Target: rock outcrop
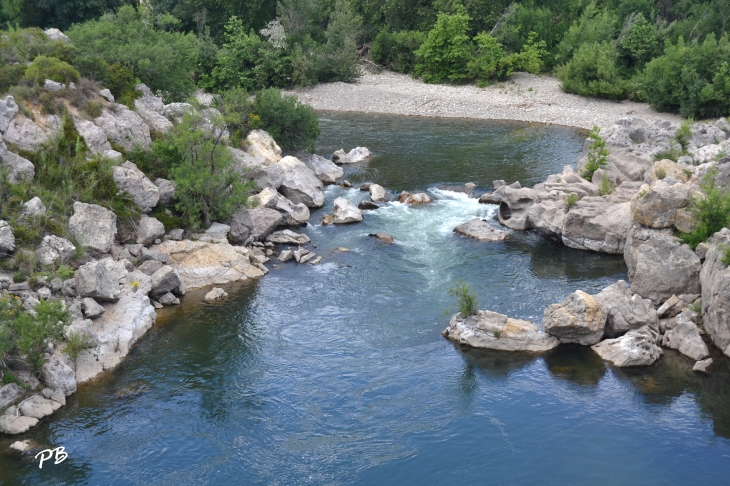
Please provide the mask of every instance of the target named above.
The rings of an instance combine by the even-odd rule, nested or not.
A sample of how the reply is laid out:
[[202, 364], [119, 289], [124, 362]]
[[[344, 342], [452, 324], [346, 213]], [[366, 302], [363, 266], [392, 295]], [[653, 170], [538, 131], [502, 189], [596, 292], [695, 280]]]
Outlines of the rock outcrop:
[[75, 246], [69, 241], [63, 238], [53, 235], [48, 235], [43, 238], [41, 243], [36, 250], [36, 255], [39, 263], [43, 266], [50, 266], [57, 262], [65, 263], [75, 254], [76, 250]]
[[526, 230], [531, 228], [528, 217], [528, 213], [531, 207], [537, 202], [539, 202], [540, 195], [536, 190], [528, 188], [513, 189], [506, 185], [496, 218], [501, 224], [515, 230]]
[[80, 297], [88, 297], [93, 298], [99, 301], [109, 301], [113, 302], [118, 300], [121, 293], [120, 280], [126, 277], [127, 271], [122, 262], [116, 262], [109, 259], [98, 261], [93, 261], [79, 267], [75, 274], [75, 287], [77, 292]]
[[542, 332], [530, 321], [510, 318], [505, 315], [490, 311], [480, 310], [476, 315], [465, 318], [459, 313], [453, 316], [443, 334], [447, 338], [456, 342], [478, 348], [512, 351], [544, 352], [554, 348], [559, 344], [559, 340]]
[[730, 267], [726, 264], [728, 249], [730, 245], [730, 229], [724, 227], [709, 240], [709, 245], [704, 264], [700, 273], [700, 278], [702, 298], [702, 314], [704, 326], [714, 343], [725, 355], [730, 357]]
[[131, 151], [137, 146], [144, 148], [149, 148], [151, 144], [150, 130], [141, 117], [135, 112], [122, 105], [114, 105], [114, 110], [104, 109], [101, 116], [97, 117], [93, 122], [104, 131], [108, 139], [122, 147], [127, 151]]
[[662, 356], [663, 352], [660, 347], [656, 345], [656, 333], [646, 326], [630, 331], [618, 338], [605, 340], [591, 347], [602, 358], [619, 367], [628, 367], [649, 366]]
[[493, 242], [498, 241], [503, 241], [508, 236], [507, 232], [495, 228], [485, 221], [479, 218], [475, 218], [456, 227], [453, 231], [468, 237], [473, 238], [479, 241]]
[[676, 325], [671, 329], [667, 330], [663, 336], [662, 345], [672, 349], [676, 349], [683, 354], [697, 361], [709, 357], [709, 351], [700, 334], [697, 325], [683, 313], [675, 318]]
[[113, 177], [118, 189], [123, 192], [128, 194], [138, 206], [142, 212], [147, 213], [151, 211], [157, 204], [159, 200], [159, 188], [141, 171], [137, 167], [134, 163], [127, 161], [122, 164], [113, 168]]
[[575, 343], [583, 345], [592, 345], [598, 343], [603, 336], [607, 315], [600, 303], [596, 298], [578, 289], [561, 303], [549, 306], [544, 313], [543, 330], [547, 333], [558, 338], [561, 343]]

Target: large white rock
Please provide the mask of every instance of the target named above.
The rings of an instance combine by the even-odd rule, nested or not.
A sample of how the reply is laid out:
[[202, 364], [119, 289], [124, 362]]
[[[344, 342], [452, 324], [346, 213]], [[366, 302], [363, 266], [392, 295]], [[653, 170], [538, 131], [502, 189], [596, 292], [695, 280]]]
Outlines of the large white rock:
[[3, 433], [11, 435], [20, 434], [25, 432], [38, 423], [38, 419], [32, 417], [9, 415], [0, 415], [0, 433]]
[[556, 337], [563, 343], [575, 343], [585, 345], [592, 345], [598, 343], [603, 336], [607, 315], [600, 303], [596, 298], [580, 290], [577, 290], [560, 303], [551, 305], [544, 311], [543, 330], [547, 333]]
[[684, 312], [675, 317], [676, 326], [671, 329], [667, 330], [663, 336], [662, 345], [672, 349], [676, 349], [683, 354], [697, 361], [707, 358], [709, 355], [709, 351], [700, 334], [697, 325], [688, 318]]
[[344, 175], [343, 169], [335, 164], [331, 161], [319, 155], [314, 154], [301, 159], [315, 174], [319, 179], [319, 180], [325, 184], [334, 184], [338, 179]]
[[495, 242], [504, 240], [508, 235], [508, 233], [504, 231], [496, 229], [485, 221], [479, 218], [475, 218], [456, 227], [453, 231], [468, 237], [473, 238], [479, 241]]
[[10, 122], [19, 111], [19, 107], [12, 96], [6, 96], [5, 100], [0, 100], [0, 134], [5, 134], [8, 129]]
[[62, 406], [60, 403], [45, 398], [39, 395], [35, 395], [19, 404], [18, 411], [24, 416], [39, 419], [52, 414], [56, 410]]
[[62, 357], [57, 356], [53, 356], [43, 365], [42, 370], [43, 380], [48, 387], [54, 390], [60, 390], [66, 397], [76, 392], [77, 384], [74, 371]]
[[252, 130], [247, 136], [244, 143], [245, 147], [245, 151], [255, 157], [262, 157], [266, 166], [279, 162], [282, 158], [281, 155], [282, 151], [274, 139], [266, 132], [262, 130]]
[[87, 120], [74, 118], [74, 124], [76, 129], [83, 139], [90, 151], [95, 154], [102, 154], [112, 149], [111, 145], [104, 130], [92, 122]]
[[15, 239], [13, 234], [12, 229], [6, 221], [0, 220], [0, 256], [7, 256], [15, 250]]
[[690, 188], [682, 184], [668, 184], [662, 180], [658, 180], [650, 186], [644, 185], [631, 201], [631, 216], [632, 222], [659, 229], [672, 227], [675, 223], [677, 210], [686, 207], [689, 201], [691, 194]]
[[651, 300], [642, 298], [638, 295], [633, 294], [625, 281], [620, 280], [616, 283], [605, 288], [595, 296], [607, 315], [605, 334], [612, 337], [621, 335], [631, 330], [647, 326], [658, 330], [658, 317]]
[[629, 203], [613, 204], [602, 197], [585, 197], [577, 202], [565, 215], [561, 239], [566, 246], [573, 248], [615, 254], [623, 254], [630, 224], [629, 209]]
[[8, 150], [4, 142], [0, 139], [0, 165], [7, 170], [8, 181], [12, 183], [29, 182], [33, 180], [35, 171], [34, 165], [28, 160]]
[[508, 186], [503, 186], [505, 187], [498, 211], [497, 218], [500, 223], [512, 229], [519, 230], [523, 230], [530, 229], [530, 223], [528, 219], [528, 212], [533, 205], [540, 202], [540, 193], [533, 189], [527, 188], [513, 189]]
[[709, 240], [709, 248], [700, 275], [702, 298], [702, 314], [704, 326], [714, 343], [726, 356], [730, 356], [730, 268], [722, 261], [728, 248], [730, 248], [730, 229], [724, 228]]
[[116, 223], [117, 221], [116, 215], [111, 211], [98, 205], [74, 202], [74, 213], [69, 220], [69, 230], [71, 234], [75, 239], [84, 249], [95, 252], [106, 253], [110, 251], [113, 244], [117, 229]]
[[332, 154], [332, 161], [338, 164], [347, 164], [363, 162], [370, 158], [373, 154], [365, 147], [355, 147], [346, 154], [342, 148]]
[[72, 242], [63, 238], [53, 235], [46, 235], [43, 239], [36, 251], [37, 258], [39, 263], [44, 266], [50, 266], [57, 262], [66, 262], [74, 256], [76, 249]]
[[381, 185], [375, 184], [370, 184], [368, 189], [371, 196], [372, 201], [377, 202], [386, 202], [386, 194], [385, 190]]
[[153, 217], [149, 217], [143, 214], [137, 227], [137, 244], [141, 244], [146, 246], [151, 244], [157, 239], [162, 237], [165, 233], [165, 227], [160, 221]]
[[50, 28], [46, 30], [45, 29], [44, 33], [50, 40], [57, 41], [65, 43], [69, 43], [69, 38], [63, 32], [56, 28]]
[[168, 131], [174, 125], [166, 117], [162, 115], [164, 108], [164, 101], [159, 97], [155, 96], [149, 88], [143, 84], [138, 84], [135, 89], [141, 92], [143, 96], [135, 100], [135, 110], [148, 126], [152, 130], [164, 133]]
[[443, 335], [449, 339], [472, 347], [508, 351], [519, 351], [542, 352], [555, 348], [560, 342], [555, 338], [540, 331], [538, 327], [529, 321], [512, 318], [492, 311], [480, 310], [476, 315], [465, 318], [459, 313], [455, 314], [451, 319]]
[[180, 277], [186, 289], [191, 290], [211, 285], [219, 285], [263, 276], [263, 272], [249, 261], [248, 250], [244, 247], [239, 247], [224, 243], [218, 244], [187, 240], [177, 241], [169, 240], [151, 248], [154, 250], [165, 253], [168, 257], [168, 261]]
[[267, 236], [266, 241], [277, 244], [301, 245], [305, 245], [311, 242], [310, 238], [306, 235], [297, 233], [288, 229], [274, 232]]
[[116, 262], [109, 259], [98, 261], [93, 261], [85, 264], [79, 267], [75, 274], [75, 287], [78, 294], [81, 298], [88, 297], [93, 298], [99, 301], [117, 301], [121, 293], [120, 280], [126, 278], [128, 272], [122, 262]]
[[647, 326], [630, 331], [618, 338], [605, 340], [591, 347], [602, 358], [619, 367], [627, 367], [648, 366], [654, 363], [663, 353], [660, 347], [655, 344], [656, 340], [656, 334]]
[[59, 133], [61, 121], [59, 117], [55, 115], [37, 117], [37, 122], [23, 116], [17, 115], [9, 122], [8, 127], [4, 135], [5, 142], [9, 142], [23, 150], [34, 152], [40, 149], [44, 143]]
[[361, 210], [351, 202], [345, 198], [341, 197], [335, 198], [333, 209], [333, 224], [345, 224], [361, 222], [363, 221], [363, 214]]
[[142, 212], [148, 213], [156, 206], [159, 200], [159, 189], [143, 172], [139, 170], [135, 164], [129, 161], [125, 161], [124, 163], [113, 168], [113, 177], [118, 189], [130, 195]]
[[137, 146], [144, 148], [149, 148], [151, 144], [150, 131], [148, 126], [138, 114], [121, 105], [114, 105], [114, 110], [104, 109], [101, 116], [95, 119], [94, 123], [104, 131], [108, 139], [122, 147], [127, 151], [131, 151]]
[[12, 403], [23, 395], [24, 391], [17, 383], [11, 383], [0, 387], [0, 409], [3, 409]]
[[278, 164], [283, 170], [283, 177], [281, 185], [279, 189], [287, 198], [295, 204], [301, 203], [311, 208], [323, 206], [325, 201], [324, 188], [321, 182], [317, 177], [312, 170], [307, 167], [303, 162], [292, 156], [288, 156], [281, 159]]

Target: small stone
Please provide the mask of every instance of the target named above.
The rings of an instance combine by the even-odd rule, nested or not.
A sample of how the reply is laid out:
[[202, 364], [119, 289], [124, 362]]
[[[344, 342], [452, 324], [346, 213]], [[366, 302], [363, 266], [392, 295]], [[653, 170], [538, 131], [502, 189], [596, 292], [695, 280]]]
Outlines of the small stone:
[[300, 264], [302, 264], [306, 263], [311, 260], [315, 258], [317, 256], [313, 253], [311, 252], [307, 254], [302, 256], [299, 261]]
[[348, 180], [344, 180], [342, 183], [342, 187], [349, 188], [353, 187], [352, 186], [352, 185]]
[[347, 248], [343, 247], [340, 246], [332, 250], [332, 253], [342, 252], [342, 253], [346, 252], [350, 252], [351, 251]]
[[28, 439], [24, 441], [17, 441], [13, 443], [10, 445], [10, 449], [20, 452], [25, 452], [31, 449], [32, 447]]
[[696, 362], [692, 370], [696, 372], [704, 373], [705, 374], [709, 374], [709, 369], [713, 362], [713, 358], [707, 358]]
[[138, 270], [145, 274], [150, 276], [153, 274], [163, 266], [163, 263], [157, 260], [147, 260], [142, 263], [138, 268]]
[[293, 258], [293, 254], [292, 250], [285, 250], [280, 253], [278, 260], [281, 262], [285, 262], [290, 260]]
[[38, 297], [43, 300], [47, 300], [51, 298], [52, 294], [51, 290], [47, 287], [41, 287], [41, 288], [37, 290]]
[[177, 241], [181, 241], [183, 239], [184, 231], [183, 229], [174, 229], [169, 232], [170, 239]]
[[312, 265], [316, 265], [318, 264], [322, 261], [322, 257], [321, 256], [317, 256], [314, 260], [310, 261], [311, 266]]
[[163, 307], [163, 305], [157, 301], [155, 300], [150, 300], [151, 303], [155, 309], [162, 309]]
[[83, 312], [86, 317], [90, 319], [94, 319], [102, 315], [105, 311], [104, 307], [99, 304], [92, 298], [84, 298], [81, 305]]
[[167, 292], [159, 297], [158, 302], [164, 306], [180, 305], [180, 300], [173, 294], [171, 292]]
[[205, 301], [212, 302], [224, 299], [229, 296], [223, 289], [215, 287], [205, 295]]

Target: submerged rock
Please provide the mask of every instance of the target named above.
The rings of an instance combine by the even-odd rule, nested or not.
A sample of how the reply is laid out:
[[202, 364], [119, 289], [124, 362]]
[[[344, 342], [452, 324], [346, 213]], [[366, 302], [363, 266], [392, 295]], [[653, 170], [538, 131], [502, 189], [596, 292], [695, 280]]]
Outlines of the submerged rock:
[[355, 147], [347, 153], [342, 149], [335, 151], [330, 159], [337, 164], [346, 164], [363, 162], [372, 156], [372, 153], [365, 147]]
[[591, 347], [602, 358], [619, 367], [625, 367], [648, 366], [654, 363], [663, 353], [660, 347], [655, 344], [656, 340], [656, 334], [647, 325], [630, 331], [618, 338], [605, 340]]
[[495, 242], [504, 240], [508, 235], [506, 231], [498, 230], [485, 221], [479, 218], [475, 218], [456, 227], [453, 231], [468, 237], [473, 238], [479, 241]]
[[379, 240], [384, 242], [385, 243], [393, 243], [394, 241], [393, 237], [389, 234], [385, 232], [380, 232], [373, 234], [369, 234], [368, 236], [377, 238]]
[[205, 295], [205, 301], [212, 302], [224, 299], [229, 295], [222, 289], [217, 287], [214, 288]]
[[10, 415], [2, 415], [0, 418], [0, 433], [3, 433], [11, 435], [21, 434], [27, 431], [38, 423], [38, 419], [33, 417]]
[[478, 348], [508, 351], [519, 351], [542, 352], [555, 348], [559, 343], [558, 339], [541, 332], [538, 327], [529, 321], [509, 318], [510, 317], [495, 312], [479, 310], [477, 315], [464, 318], [459, 312], [451, 318], [449, 325], [443, 333], [445, 337], [456, 342]]

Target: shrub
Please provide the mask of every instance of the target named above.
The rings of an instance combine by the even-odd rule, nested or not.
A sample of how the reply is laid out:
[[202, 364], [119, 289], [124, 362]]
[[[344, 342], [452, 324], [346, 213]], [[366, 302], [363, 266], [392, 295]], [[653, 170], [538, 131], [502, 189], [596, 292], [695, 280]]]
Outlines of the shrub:
[[654, 59], [647, 64], [640, 85], [640, 95], [650, 103], [655, 110], [669, 112], [678, 112], [684, 117], [704, 118], [722, 116], [726, 116], [730, 111], [730, 42], [724, 34], [718, 42], [711, 33], [702, 43], [686, 44], [683, 38], [679, 38], [675, 44], [667, 44], [663, 55]]
[[194, 34], [184, 34], [168, 30], [175, 25], [174, 18], [168, 15], [154, 16], [149, 8], [141, 6], [137, 9], [128, 5], [120, 8], [116, 14], [106, 14], [99, 19], [72, 26], [66, 33], [77, 48], [77, 61], [85, 75], [90, 75], [85, 71], [94, 72], [97, 76], [104, 72], [106, 65], [120, 64], [128, 69], [154, 92], [161, 92], [165, 101], [183, 101], [196, 89], [192, 79], [198, 44]]
[[581, 197], [577, 194], [573, 193], [568, 193], [564, 198], [565, 201], [568, 207], [570, 208], [576, 205], [576, 204], [580, 198]]
[[[249, 117], [249, 128], [263, 128], [278, 142], [283, 149], [293, 151], [306, 149], [307, 150], [314, 151], [314, 144], [320, 133], [317, 115], [310, 106], [299, 102], [296, 97], [288, 95], [283, 97], [280, 90], [272, 88], [260, 92], [256, 95], [253, 108], [256, 115], [260, 116], [260, 126], [252, 126]], [[254, 125], [258, 125], [257, 121]]]
[[619, 100], [626, 98], [629, 91], [629, 82], [623, 79], [617, 66], [617, 56], [613, 45], [609, 43], [595, 43], [581, 45], [576, 51], [572, 59], [567, 63], [557, 68], [556, 73], [561, 82], [564, 91], [581, 95]]
[[627, 69], [634, 70], [641, 70], [657, 53], [659, 46], [659, 33], [657, 27], [647, 21], [642, 13], [638, 13], [633, 19], [633, 21], [626, 31], [621, 35], [617, 41], [617, 48], [620, 60]]
[[686, 150], [689, 145], [692, 134], [691, 131], [691, 127], [694, 122], [695, 121], [691, 118], [682, 121], [681, 125], [675, 134], [674, 139], [678, 142], [682, 149], [682, 154], [686, 153]]
[[415, 53], [425, 41], [426, 37], [424, 33], [417, 31], [401, 31], [390, 33], [383, 29], [374, 40], [370, 51], [373, 61], [394, 71], [405, 73], [409, 73], [413, 71], [415, 63]]
[[184, 214], [191, 226], [198, 227], [201, 222], [207, 227], [215, 220], [219, 221], [228, 219], [238, 208], [246, 202], [246, 194], [251, 184], [243, 184], [237, 174], [233, 171], [231, 154], [221, 140], [222, 126], [218, 125], [211, 131], [207, 121], [198, 114], [186, 114], [181, 122], [168, 133], [164, 140], [176, 154], [176, 163], [169, 170], [170, 178], [175, 182], [177, 203], [175, 207]]
[[462, 317], [465, 318], [474, 315], [478, 312], [478, 303], [475, 292], [473, 292], [467, 283], [462, 280], [458, 280], [452, 288], [447, 289], [448, 295], [457, 298], [457, 307]]
[[730, 190], [718, 187], [715, 181], [716, 170], [711, 170], [705, 176], [700, 186], [703, 196], [692, 198], [688, 207], [694, 218], [695, 228], [689, 233], [684, 233], [679, 236], [682, 242], [687, 244], [693, 249], [713, 235], [724, 227], [730, 225]]
[[69, 333], [67, 344], [64, 351], [75, 364], [82, 351], [90, 347], [90, 340], [88, 334], [84, 332]]
[[27, 68], [25, 64], [18, 63], [18, 64], [0, 66], [0, 94], [7, 92], [9, 88], [18, 84], [22, 80]]
[[586, 165], [581, 173], [581, 177], [587, 180], [591, 180], [596, 170], [607, 166], [609, 152], [606, 148], [606, 142], [600, 135], [600, 128], [595, 125], [589, 135], [589, 139], [591, 139], [592, 143], [587, 156], [587, 161]]
[[68, 63], [73, 63], [75, 48], [72, 44], [52, 40], [47, 37], [42, 30], [36, 27], [23, 29], [10, 27], [5, 31], [0, 32], [0, 66], [16, 64], [24, 64], [32, 61], [38, 56], [45, 56], [59, 59]]
[[42, 301], [35, 306], [35, 316], [28, 312], [22, 312], [11, 322], [11, 328], [15, 336], [18, 350], [36, 370], [40, 370], [45, 361], [44, 354], [48, 343], [62, 339], [64, 326], [69, 325], [70, 317], [68, 311], [64, 309], [63, 301], [55, 300]]
[[90, 100], [85, 103], [83, 108], [87, 115], [93, 118], [96, 118], [102, 115], [102, 103], [98, 101], [92, 101]]
[[67, 63], [55, 58], [43, 56], [37, 56], [34, 60], [27, 68], [23, 77], [24, 79], [35, 82], [42, 85], [47, 78], [60, 83], [67, 83], [79, 80], [79, 72]]
[[520, 52], [513, 54], [509, 57], [512, 71], [521, 71], [534, 74], [538, 74], [542, 71], [544, 58], [547, 54], [546, 45], [545, 41], [537, 41], [538, 35], [536, 32], [530, 32], [527, 41], [523, 46]]
[[415, 73], [422, 76], [425, 83], [437, 83], [446, 79], [452, 82], [458, 82], [470, 79], [470, 75], [467, 68], [468, 63], [472, 60], [473, 48], [470, 38], [467, 34], [470, 17], [462, 6], [457, 5], [454, 14], [439, 13], [435, 25], [429, 32], [426, 39], [421, 46], [415, 53], [417, 60]]
[[662, 180], [665, 178], [666, 178], [666, 170], [662, 168], [660, 168], [655, 171], [655, 174], [657, 178], [657, 179]]
[[576, 51], [582, 46], [592, 44], [599, 44], [611, 41], [614, 37], [617, 29], [618, 20], [615, 15], [607, 9], [599, 10], [594, 2], [587, 5], [580, 18], [571, 25], [555, 49], [555, 61], [559, 64], [565, 63], [569, 61], [573, 58]]
[[725, 266], [730, 266], [730, 246], [725, 246], [721, 248], [722, 254], [721, 260]]
[[480, 87], [497, 80], [502, 80], [507, 78], [511, 72], [512, 67], [510, 62], [506, 58], [504, 50], [501, 44], [493, 37], [485, 32], [482, 32], [474, 38], [477, 48], [472, 58], [467, 64], [468, 78], [477, 79]]
[[601, 183], [599, 187], [599, 195], [602, 196], [609, 195], [613, 193], [615, 189], [615, 187], [611, 182], [607, 174], [604, 172], [601, 179]]
[[237, 88], [225, 92], [215, 98], [214, 104], [221, 113], [224, 121], [230, 133], [230, 143], [235, 146], [240, 146], [250, 129], [250, 116], [254, 109], [254, 104], [252, 98], [247, 91], [241, 88]]

